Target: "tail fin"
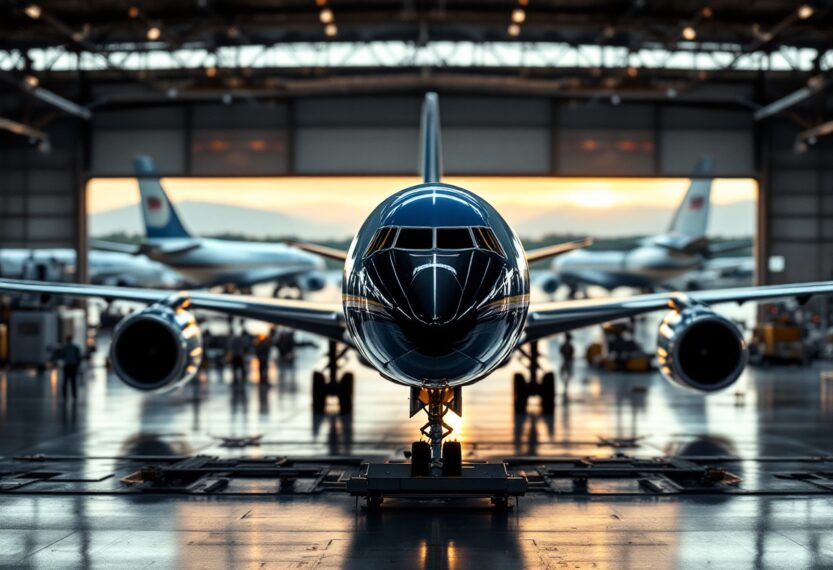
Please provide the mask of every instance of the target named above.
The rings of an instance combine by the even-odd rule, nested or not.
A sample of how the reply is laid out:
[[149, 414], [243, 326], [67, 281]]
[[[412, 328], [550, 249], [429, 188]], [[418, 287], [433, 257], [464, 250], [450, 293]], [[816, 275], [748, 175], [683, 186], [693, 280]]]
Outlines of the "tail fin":
[[148, 156], [136, 156], [134, 160], [134, 167], [139, 185], [141, 200], [141, 207], [147, 238], [151, 239], [166, 238], [187, 238], [191, 236], [182, 223], [176, 210], [162, 187], [152, 158]]
[[439, 182], [442, 176], [442, 160], [438, 95], [432, 91], [425, 95], [422, 111], [421, 126], [421, 140], [422, 156], [421, 173], [424, 183]]
[[704, 157], [697, 164], [693, 173], [690, 186], [675, 214], [669, 229], [669, 233], [679, 234], [694, 237], [703, 237], [706, 233], [710, 207], [710, 197], [713, 178], [713, 160], [709, 157]]

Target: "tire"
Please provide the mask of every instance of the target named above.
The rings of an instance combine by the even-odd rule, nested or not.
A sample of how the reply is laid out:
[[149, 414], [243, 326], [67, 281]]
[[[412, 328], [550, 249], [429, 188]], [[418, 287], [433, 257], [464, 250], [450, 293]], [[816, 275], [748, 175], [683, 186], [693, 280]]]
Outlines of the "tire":
[[541, 398], [542, 410], [545, 415], [554, 415], [555, 407], [556, 377], [554, 373], [550, 371], [543, 374], [541, 384]]
[[426, 441], [417, 441], [412, 444], [411, 451], [411, 477], [421, 477], [430, 476], [431, 454], [431, 447]]
[[528, 388], [526, 380], [522, 373], [514, 373], [513, 380], [514, 412], [520, 414], [526, 411], [528, 395]]
[[444, 443], [442, 447], [442, 460], [443, 458], [442, 470], [443, 476], [450, 477], [458, 477], [462, 476], [462, 452], [461, 443], [457, 441], [450, 441]]
[[338, 395], [340, 410], [343, 413], [351, 413], [353, 406], [354, 376], [352, 372], [347, 372], [343, 374], [338, 386]]
[[312, 404], [313, 412], [320, 413], [324, 413], [326, 406], [326, 399], [327, 395], [326, 388], [326, 379], [323, 373], [319, 371], [314, 371], [312, 377]]

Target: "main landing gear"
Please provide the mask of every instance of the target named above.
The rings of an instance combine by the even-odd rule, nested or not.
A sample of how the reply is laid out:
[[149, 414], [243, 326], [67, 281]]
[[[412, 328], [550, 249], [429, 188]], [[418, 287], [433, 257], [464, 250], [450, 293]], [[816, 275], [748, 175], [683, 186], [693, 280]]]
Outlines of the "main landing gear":
[[445, 413], [452, 411], [458, 415], [462, 415], [462, 395], [461, 388], [441, 387], [437, 388], [411, 388], [410, 413], [411, 418], [424, 409], [428, 417], [428, 422], [419, 430], [429, 440], [413, 442], [411, 449], [411, 476], [430, 476], [436, 471], [444, 476], [459, 477], [462, 473], [462, 451], [460, 441], [442, 441], [454, 431], [444, 420]]
[[522, 373], [515, 373], [513, 377], [514, 397], [514, 409], [516, 413], [526, 413], [529, 396], [540, 395], [543, 415], [552, 415], [555, 410], [556, 377], [553, 371], [542, 372], [540, 360], [542, 358], [537, 341], [533, 341], [526, 346], [519, 349], [528, 369], [528, 378]]
[[329, 396], [337, 397], [341, 413], [351, 413], [353, 404], [354, 376], [352, 372], [345, 372], [340, 375], [340, 370], [343, 366], [346, 354], [350, 347], [345, 346], [340, 348], [336, 341], [330, 339], [327, 354], [327, 364], [323, 370], [314, 371], [312, 377], [312, 407], [314, 413], [323, 413], [326, 408], [327, 400]]

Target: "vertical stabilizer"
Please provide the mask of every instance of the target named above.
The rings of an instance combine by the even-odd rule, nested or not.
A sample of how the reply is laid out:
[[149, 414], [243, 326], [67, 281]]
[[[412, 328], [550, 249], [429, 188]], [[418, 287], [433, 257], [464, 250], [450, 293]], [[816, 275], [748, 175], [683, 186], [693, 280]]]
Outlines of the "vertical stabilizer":
[[690, 186], [676, 212], [669, 229], [669, 233], [684, 235], [696, 238], [705, 236], [707, 228], [710, 208], [710, 197], [713, 178], [713, 160], [709, 157], [704, 157], [697, 164], [693, 173]]
[[434, 182], [440, 182], [442, 174], [442, 160], [438, 94], [430, 92], [425, 95], [422, 111], [421, 128], [421, 146], [422, 150], [421, 165], [421, 171], [423, 182], [429, 183]]
[[134, 167], [139, 185], [141, 207], [147, 239], [172, 238], [188, 238], [192, 235], [187, 231], [182, 223], [176, 210], [163, 189], [152, 158], [148, 156], [136, 156], [134, 160]]

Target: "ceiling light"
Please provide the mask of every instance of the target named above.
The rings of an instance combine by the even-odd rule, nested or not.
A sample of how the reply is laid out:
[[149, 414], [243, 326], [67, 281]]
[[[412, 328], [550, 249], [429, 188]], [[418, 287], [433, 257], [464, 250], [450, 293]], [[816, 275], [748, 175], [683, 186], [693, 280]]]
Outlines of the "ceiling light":
[[632, 66], [628, 67], [626, 72], [629, 77], [634, 78], [638, 75], [638, 69]]
[[518, 4], [521, 6], [527, 6], [529, 2], [529, 0], [518, 0]]
[[139, 11], [138, 7], [134, 6], [130, 6], [128, 9], [128, 14], [129, 18], [134, 19], [138, 17], [139, 15]]
[[701, 10], [701, 14], [703, 18], [711, 18], [713, 15], [713, 10], [711, 7], [707, 6]]
[[325, 34], [329, 37], [334, 37], [337, 35], [338, 31], [337, 27], [335, 24], [331, 23], [325, 26]]
[[216, 77], [218, 71], [216, 67], [215, 66], [211, 66], [207, 68], [206, 68], [205, 72], [207, 77], [212, 78]]
[[526, 14], [524, 10], [520, 8], [515, 8], [512, 13], [511, 18], [513, 22], [519, 24], [524, 22], [526, 18]]
[[240, 28], [235, 25], [231, 25], [227, 30], [227, 36], [231, 39], [236, 39], [239, 37], [240, 33]]
[[691, 41], [695, 40], [697, 36], [697, 31], [690, 25], [683, 28], [682, 33], [682, 37], [687, 40]]
[[319, 18], [322, 23], [327, 24], [332, 23], [334, 18], [332, 10], [326, 8], [321, 10], [319, 14]]
[[42, 14], [42, 10], [40, 6], [36, 4], [29, 4], [24, 10], [25, 14], [32, 19], [39, 19]]
[[521, 29], [519, 25], [514, 23], [513, 23], [508, 26], [507, 31], [508, 35], [512, 37], [517, 37], [520, 33]]
[[39, 85], [39, 79], [34, 75], [29, 74], [24, 77], [24, 81], [28, 87], [33, 89]]
[[151, 41], [157, 41], [161, 36], [161, 31], [159, 27], [155, 26], [152, 26], [147, 30], [146, 35], [147, 39]]
[[802, 4], [798, 9], [797, 13], [799, 18], [803, 20], [812, 17], [815, 11], [811, 5], [807, 4]]
[[323, 6], [324, 6], [327, 4], [327, 0], [316, 0], [316, 5], [320, 7]]

